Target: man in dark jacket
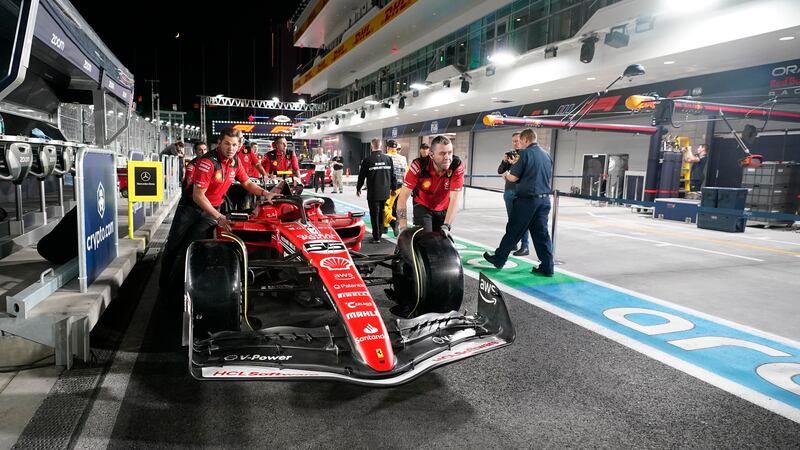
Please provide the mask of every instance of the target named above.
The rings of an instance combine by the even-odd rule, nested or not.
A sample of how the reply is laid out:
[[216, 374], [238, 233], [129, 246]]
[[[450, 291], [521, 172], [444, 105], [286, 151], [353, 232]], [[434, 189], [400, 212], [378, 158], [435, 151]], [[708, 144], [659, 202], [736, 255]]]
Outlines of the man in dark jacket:
[[[505, 152], [497, 171], [498, 175], [502, 175], [509, 171], [512, 166], [513, 158], [517, 157], [520, 151], [524, 151], [527, 149], [521, 148], [520, 139], [520, 132], [516, 132], [512, 134], [512, 150]], [[516, 184], [506, 180], [503, 198], [506, 206], [507, 214], [510, 220], [513, 202], [516, 190]], [[529, 253], [529, 231], [526, 230], [520, 242], [522, 247], [518, 250], [517, 249], [512, 253], [516, 256], [527, 256]]]
[[372, 243], [379, 243], [383, 233], [384, 211], [384, 205], [396, 185], [396, 179], [394, 174], [392, 158], [381, 152], [379, 139], [373, 139], [371, 144], [372, 150], [371, 154], [361, 162], [356, 189], [357, 196], [361, 197], [361, 190], [366, 180], [368, 190], [367, 197], [373, 236]]

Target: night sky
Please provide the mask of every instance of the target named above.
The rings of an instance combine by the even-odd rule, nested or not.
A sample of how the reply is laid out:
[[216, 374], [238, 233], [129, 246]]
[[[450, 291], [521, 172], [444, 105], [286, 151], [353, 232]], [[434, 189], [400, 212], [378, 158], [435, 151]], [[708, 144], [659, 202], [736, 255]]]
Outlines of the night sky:
[[[164, 0], [159, 1], [147, 0], [132, 2], [133, 7], [126, 26], [122, 26], [116, 14], [110, 15], [105, 7], [92, 0], [71, 0], [75, 7], [120, 61], [135, 75], [135, 98], [141, 115], [150, 116], [150, 84], [144, 80], [159, 79], [158, 90], [161, 96], [161, 110], [171, 110], [174, 103], [180, 111], [188, 112], [187, 123], [199, 124], [198, 95], [224, 94], [229, 97], [267, 99], [277, 96], [283, 100], [297, 100], [290, 90], [296, 66], [311, 58], [311, 50], [292, 47], [290, 19], [297, 8], [300, 0], [264, 1], [233, 1], [216, 3], [221, 6], [213, 8], [206, 3]], [[231, 108], [214, 108], [209, 110], [209, 118], [240, 120], [255, 111]]]

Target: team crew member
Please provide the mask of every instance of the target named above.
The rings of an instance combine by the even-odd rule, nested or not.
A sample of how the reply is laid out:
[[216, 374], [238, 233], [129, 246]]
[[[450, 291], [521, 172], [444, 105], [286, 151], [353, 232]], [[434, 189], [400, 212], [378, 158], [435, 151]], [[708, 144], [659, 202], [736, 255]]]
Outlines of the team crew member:
[[525, 230], [529, 230], [540, 265], [532, 270], [532, 273], [552, 277], [554, 272], [554, 264], [552, 252], [552, 244], [548, 231], [547, 221], [551, 207], [549, 198], [552, 179], [552, 159], [537, 143], [536, 133], [530, 129], [526, 129], [520, 135], [521, 145], [528, 150], [522, 152], [513, 160], [511, 169], [503, 175], [504, 179], [517, 185], [511, 214], [503, 237], [493, 256], [486, 251], [483, 255], [485, 259], [499, 269], [503, 267], [513, 246], [522, 236]]
[[[517, 132], [512, 134], [512, 150], [504, 153], [504, 155], [497, 170], [498, 175], [502, 175], [512, 167], [514, 160], [521, 151], [527, 151], [521, 145], [519, 137], [521, 133]], [[507, 212], [507, 216], [510, 218], [514, 198], [516, 190], [516, 184], [506, 180], [503, 197]], [[525, 256], [529, 255], [529, 232], [526, 230], [520, 242], [521, 246], [519, 250], [515, 249], [514, 256]]]
[[332, 166], [332, 185], [333, 193], [336, 193], [338, 188], [338, 193], [343, 193], [343, 182], [344, 160], [342, 156], [341, 157], [341, 152], [337, 150], [331, 160]]
[[446, 136], [438, 136], [431, 141], [431, 156], [424, 158], [419, 158], [413, 161], [405, 177], [398, 199], [397, 216], [401, 230], [407, 226], [407, 201], [412, 194], [415, 198], [413, 209], [414, 224], [423, 227], [426, 231], [441, 230], [446, 236], [450, 237], [450, 229], [458, 211], [458, 203], [464, 183], [464, 168], [459, 158], [453, 155], [453, 145]]
[[250, 181], [245, 171], [238, 162], [236, 155], [241, 137], [241, 132], [232, 128], [227, 128], [222, 131], [217, 149], [196, 160], [192, 185], [184, 190], [174, 216], [163, 255], [159, 285], [162, 290], [168, 290], [169, 294], [179, 295], [179, 291], [184, 279], [185, 254], [190, 244], [197, 240], [211, 237], [214, 229], [219, 226], [230, 232], [230, 224], [227, 218], [218, 210], [227, 191], [234, 179], [238, 180], [249, 193], [266, 197], [270, 201], [276, 194], [270, 193]]
[[361, 197], [361, 190], [365, 180], [367, 184], [367, 198], [370, 214], [370, 220], [372, 225], [373, 243], [379, 243], [383, 233], [384, 213], [385, 203], [396, 184], [392, 159], [387, 155], [381, 152], [379, 139], [373, 139], [371, 143], [372, 151], [370, 155], [362, 161], [359, 172], [356, 189], [357, 196]]
[[182, 183], [184, 187], [191, 185], [196, 161], [207, 152], [207, 145], [204, 141], [199, 141], [194, 144], [194, 150], [195, 158], [187, 162], [185, 169], [185, 173], [183, 178]]
[[262, 165], [268, 172], [272, 176], [277, 176], [277, 172], [292, 171], [294, 177], [299, 178], [299, 164], [295, 152], [287, 150], [287, 143], [285, 137], [278, 137], [273, 143], [273, 150], [266, 153], [262, 160]]
[[430, 148], [428, 144], [424, 143], [423, 142], [420, 146], [419, 151], [419, 157], [422, 158], [428, 157], [430, 154]]
[[[238, 163], [248, 176], [255, 178], [268, 176], [266, 172], [261, 165], [258, 156], [258, 148], [257, 143], [253, 142], [244, 144], [237, 153], [236, 156]], [[252, 199], [247, 191], [239, 184], [233, 184], [230, 188], [227, 195], [231, 201], [233, 210], [241, 210], [251, 208]]]
[[326, 169], [328, 168], [329, 160], [328, 156], [323, 153], [323, 149], [319, 147], [313, 159], [315, 169], [313, 173], [313, 181], [312, 183], [316, 193], [320, 188], [324, 194]]
[[[408, 169], [407, 158], [399, 153], [400, 145], [394, 140], [388, 140], [386, 144], [387, 150], [387, 154], [392, 158], [393, 164], [393, 169], [396, 181], [396, 185], [391, 188], [394, 190], [399, 190], [402, 186], [405, 175]], [[399, 235], [399, 229], [396, 218], [390, 224], [396, 237]], [[392, 203], [392, 216], [397, 217], [397, 198]]]

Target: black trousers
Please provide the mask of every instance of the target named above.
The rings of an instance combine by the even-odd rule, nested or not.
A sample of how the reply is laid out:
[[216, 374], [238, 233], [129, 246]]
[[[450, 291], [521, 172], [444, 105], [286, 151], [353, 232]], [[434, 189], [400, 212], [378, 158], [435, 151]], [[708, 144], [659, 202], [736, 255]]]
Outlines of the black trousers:
[[173, 218], [165, 248], [161, 258], [161, 269], [159, 281], [159, 288], [170, 297], [174, 295], [179, 296], [174, 300], [181, 301], [180, 295], [185, 278], [185, 270], [186, 252], [192, 242], [213, 237], [213, 232], [217, 224], [213, 217], [192, 202], [191, 204], [181, 202], [178, 206]]
[[422, 226], [426, 232], [430, 232], [434, 230], [437, 230], [444, 224], [447, 212], [447, 209], [440, 211], [434, 211], [429, 209], [421, 204], [415, 203], [413, 207], [413, 223], [418, 226]]
[[552, 251], [552, 243], [548, 230], [548, 220], [551, 207], [549, 198], [524, 198], [516, 197], [513, 201], [512, 210], [506, 227], [506, 231], [495, 253], [496, 261], [501, 264], [505, 264], [509, 255], [526, 230], [529, 230], [536, 254], [541, 263], [539, 269], [547, 273], [554, 273], [554, 263]]
[[368, 202], [370, 217], [372, 228], [373, 239], [377, 240], [380, 239], [383, 232], [384, 210], [386, 199], [380, 200], [368, 199]]
[[324, 180], [325, 175], [325, 171], [315, 171], [313, 175], [313, 181], [312, 183], [316, 192], [319, 188], [320, 189], [324, 192], [325, 185]]

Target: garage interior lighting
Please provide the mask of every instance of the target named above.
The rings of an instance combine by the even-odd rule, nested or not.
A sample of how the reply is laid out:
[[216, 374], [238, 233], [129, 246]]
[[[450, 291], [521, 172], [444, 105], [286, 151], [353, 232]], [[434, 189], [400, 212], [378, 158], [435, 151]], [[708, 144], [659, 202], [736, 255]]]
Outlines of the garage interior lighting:
[[424, 90], [429, 88], [429, 86], [427, 84], [419, 82], [414, 82], [416, 83], [412, 83], [409, 87], [412, 89], [419, 90]]
[[493, 54], [488, 57], [488, 60], [496, 65], [501, 66], [506, 66], [514, 63], [518, 59], [517, 55], [508, 51], [500, 51]]
[[376, 100], [366, 100], [365, 103], [367, 105], [377, 105], [382, 103]]
[[795, 39], [795, 37], [793, 36], [785, 36], [780, 38], [779, 37], [779, 41], [787, 41]]

